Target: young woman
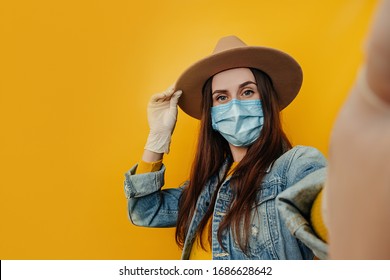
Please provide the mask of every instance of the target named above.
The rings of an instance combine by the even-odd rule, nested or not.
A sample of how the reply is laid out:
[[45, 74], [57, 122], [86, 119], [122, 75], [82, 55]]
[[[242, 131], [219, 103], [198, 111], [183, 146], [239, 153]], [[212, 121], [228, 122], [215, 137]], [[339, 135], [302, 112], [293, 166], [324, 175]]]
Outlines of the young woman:
[[[182, 259], [311, 259], [315, 256], [312, 251], [292, 235], [280, 217], [275, 204], [277, 195], [311, 173], [325, 166], [326, 161], [319, 151], [313, 148], [300, 146], [292, 147], [281, 127], [280, 113], [297, 95], [302, 83], [302, 73], [299, 64], [290, 56], [278, 50], [262, 47], [248, 46], [235, 36], [221, 38], [212, 54], [189, 67], [179, 78], [174, 88], [153, 96], [148, 106], [148, 117], [150, 132], [141, 162], [125, 174], [125, 189], [130, 219], [136, 225], [154, 227], [176, 227], [176, 241], [183, 250]], [[197, 151], [189, 180], [179, 188], [161, 190], [165, 168], [162, 162], [163, 153], [168, 153], [171, 136], [176, 122], [177, 104], [188, 114], [201, 122]]]

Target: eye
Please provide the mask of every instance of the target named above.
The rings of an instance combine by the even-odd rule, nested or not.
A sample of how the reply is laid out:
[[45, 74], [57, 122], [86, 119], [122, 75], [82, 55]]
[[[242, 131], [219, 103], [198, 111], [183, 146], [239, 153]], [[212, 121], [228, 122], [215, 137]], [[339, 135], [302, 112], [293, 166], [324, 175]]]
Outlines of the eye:
[[243, 96], [248, 97], [252, 96], [254, 93], [254, 91], [250, 89], [246, 89], [248, 90], [244, 90], [242, 93]]
[[223, 102], [227, 100], [229, 98], [225, 95], [219, 95], [218, 97], [217, 95], [216, 101], [221, 102]]

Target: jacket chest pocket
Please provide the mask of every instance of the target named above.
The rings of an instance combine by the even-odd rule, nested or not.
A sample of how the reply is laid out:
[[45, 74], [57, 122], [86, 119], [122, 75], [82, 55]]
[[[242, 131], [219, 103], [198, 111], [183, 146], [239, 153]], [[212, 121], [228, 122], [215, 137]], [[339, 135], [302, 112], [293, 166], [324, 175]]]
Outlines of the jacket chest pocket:
[[[247, 254], [242, 257], [247, 259], [278, 259], [278, 256], [275, 244], [279, 243], [280, 237], [280, 228], [279, 219], [275, 203], [275, 199], [281, 186], [281, 180], [278, 178], [263, 184], [262, 193], [259, 193], [258, 202], [257, 206], [253, 208], [250, 227], [247, 234], [248, 234], [249, 248]], [[235, 250], [242, 251], [237, 242], [233, 241]], [[243, 230], [243, 223], [242, 228]]]
[[[281, 181], [278, 177], [263, 184], [261, 192], [258, 194], [257, 205], [253, 207], [250, 226], [245, 234], [244, 229], [244, 223], [242, 222], [240, 227], [241, 235], [247, 234], [249, 247], [246, 253], [244, 253], [235, 239], [232, 230], [230, 230], [229, 235], [224, 238], [227, 238], [224, 243], [233, 250], [234, 258], [239, 259], [278, 259], [275, 247], [275, 243], [278, 242], [280, 233], [277, 211], [275, 203], [275, 199], [281, 186]], [[226, 213], [229, 209], [232, 197], [224, 193], [220, 193], [216, 202], [214, 214], [214, 218], [217, 223], [221, 221]]]
[[[278, 225], [274, 200], [273, 198], [268, 200], [264, 201], [254, 209], [250, 226], [248, 230], [248, 240], [249, 248], [245, 255], [236, 240], [231, 240], [236, 251], [241, 253], [243, 259], [278, 259], [275, 247], [275, 242], [278, 242], [279, 236]], [[241, 230], [243, 233], [243, 223]]]

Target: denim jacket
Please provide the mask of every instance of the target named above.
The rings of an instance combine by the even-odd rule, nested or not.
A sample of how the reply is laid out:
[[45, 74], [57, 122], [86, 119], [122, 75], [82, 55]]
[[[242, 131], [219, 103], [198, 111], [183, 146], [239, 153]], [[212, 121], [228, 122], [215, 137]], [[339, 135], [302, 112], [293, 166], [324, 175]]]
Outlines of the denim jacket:
[[[245, 255], [234, 240], [232, 230], [223, 234], [222, 243], [227, 250], [226, 252], [218, 242], [216, 234], [220, 223], [228, 209], [233, 197], [229, 186], [230, 178], [226, 179], [219, 189], [212, 218], [212, 257], [217, 260], [238, 259], [312, 259], [315, 255], [305, 244], [294, 236], [281, 218], [275, 202], [278, 194], [298, 182], [309, 174], [325, 166], [326, 161], [322, 154], [314, 148], [301, 146], [296, 146], [281, 156], [269, 167], [257, 194], [257, 205], [253, 211], [249, 239], [249, 251]], [[178, 188], [160, 190], [164, 184], [164, 165], [159, 171], [135, 175], [136, 165], [131, 168], [125, 175], [125, 193], [128, 200], [128, 209], [129, 217], [134, 225], [149, 227], [175, 227], [178, 214], [178, 203], [182, 190], [187, 186], [188, 181]], [[183, 248], [182, 259], [188, 259], [196, 236], [196, 230], [206, 212], [218, 182], [218, 178], [214, 175], [205, 185], [198, 199]], [[220, 170], [220, 176], [225, 173], [227, 166], [226, 162]]]

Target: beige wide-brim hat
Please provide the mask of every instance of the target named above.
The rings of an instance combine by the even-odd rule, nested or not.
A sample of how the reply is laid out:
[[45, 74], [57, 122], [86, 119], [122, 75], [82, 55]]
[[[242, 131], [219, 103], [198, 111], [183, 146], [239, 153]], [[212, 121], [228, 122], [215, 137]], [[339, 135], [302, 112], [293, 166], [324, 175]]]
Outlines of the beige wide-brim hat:
[[178, 102], [179, 107], [187, 114], [197, 119], [201, 119], [202, 111], [201, 101], [202, 99], [202, 90], [205, 83], [209, 78], [222, 71], [234, 68], [256, 68], [268, 74], [278, 95], [281, 110], [288, 106], [297, 95], [301, 87], [303, 77], [301, 68], [294, 58], [287, 54], [279, 50], [267, 47], [253, 46], [248, 46], [236, 36], [228, 36], [220, 39], [217, 44], [212, 54], [195, 63], [182, 73], [175, 85], [175, 89], [184, 91]]

